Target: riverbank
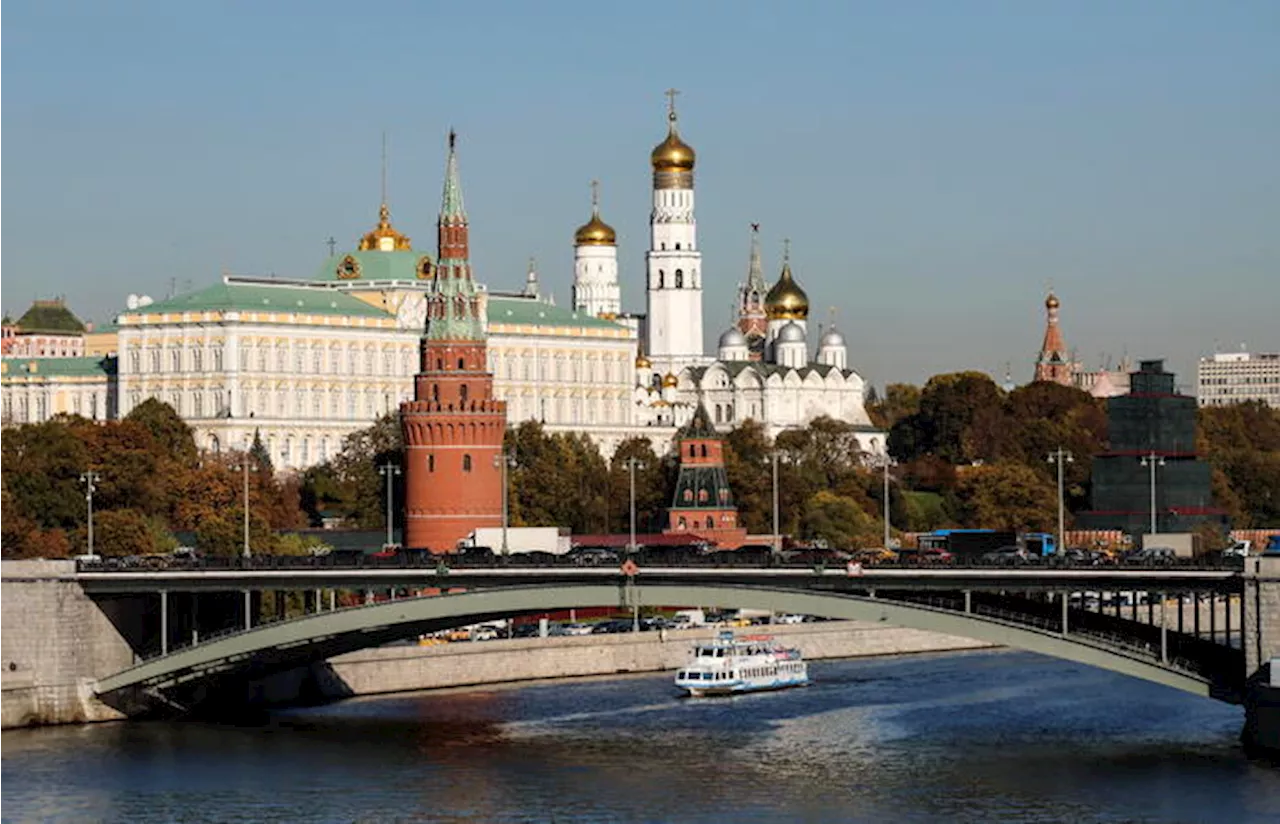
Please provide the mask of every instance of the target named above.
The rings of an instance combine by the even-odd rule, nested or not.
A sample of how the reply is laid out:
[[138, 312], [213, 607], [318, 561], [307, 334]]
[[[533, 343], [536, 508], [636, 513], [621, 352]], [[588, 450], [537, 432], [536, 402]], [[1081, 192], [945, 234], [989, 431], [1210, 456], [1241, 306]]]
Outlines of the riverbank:
[[[254, 686], [257, 699], [267, 704], [321, 703], [346, 697], [578, 677], [677, 670], [687, 660], [691, 644], [714, 636], [716, 629], [704, 628], [678, 631], [463, 642], [428, 646], [388, 646], [347, 654], [308, 668], [276, 676]], [[887, 656], [991, 648], [990, 644], [969, 639], [862, 621], [831, 621], [806, 624], [745, 628], [738, 632], [766, 632], [786, 645], [799, 647], [807, 660]]]

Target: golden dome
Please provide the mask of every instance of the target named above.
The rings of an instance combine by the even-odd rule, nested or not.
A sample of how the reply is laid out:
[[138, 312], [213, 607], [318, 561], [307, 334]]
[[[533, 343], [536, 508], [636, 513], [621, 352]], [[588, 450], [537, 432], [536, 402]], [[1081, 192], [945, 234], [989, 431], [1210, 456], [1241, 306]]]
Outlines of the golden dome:
[[635, 368], [640, 369], [652, 369], [652, 362], [643, 354], [639, 354], [635, 360]]
[[689, 172], [694, 169], [696, 157], [694, 150], [680, 139], [675, 124], [674, 113], [671, 117], [668, 136], [664, 141], [654, 148], [651, 154], [651, 163], [655, 172]]
[[1046, 299], [1045, 303], [1046, 309], [1057, 309], [1060, 305], [1059, 299], [1051, 292]]
[[374, 229], [362, 237], [358, 245], [358, 251], [408, 251], [412, 249], [409, 237], [399, 232], [391, 225], [388, 205], [384, 202], [380, 207], [378, 224]]
[[591, 183], [592, 193], [592, 216], [589, 222], [578, 228], [575, 234], [575, 246], [594, 245], [604, 245], [611, 246], [616, 245], [616, 231], [599, 217], [599, 182], [594, 179]]
[[677, 378], [674, 374], [669, 372], [662, 378], [662, 386], [665, 388], [676, 387], [678, 382]]
[[598, 212], [593, 212], [590, 221], [577, 229], [575, 233], [575, 246], [592, 245], [616, 245], [616, 233], [614, 229], [600, 219]]
[[809, 301], [806, 293], [793, 279], [789, 263], [789, 249], [784, 255], [784, 266], [780, 277], [766, 295], [765, 306], [767, 317], [772, 320], [784, 319], [795, 320], [806, 320], [809, 310]]

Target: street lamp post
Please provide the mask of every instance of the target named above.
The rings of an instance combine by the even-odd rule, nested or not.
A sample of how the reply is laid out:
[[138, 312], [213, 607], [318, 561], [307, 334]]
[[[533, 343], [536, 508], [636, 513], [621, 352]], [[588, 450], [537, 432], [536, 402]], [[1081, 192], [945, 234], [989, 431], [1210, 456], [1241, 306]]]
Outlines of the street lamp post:
[[501, 551], [503, 555], [509, 555], [508, 533], [509, 529], [509, 480], [508, 469], [516, 466], [516, 457], [504, 449], [500, 454], [493, 456], [494, 466], [501, 470], [502, 496], [502, 544]]
[[232, 466], [231, 470], [241, 470], [243, 477], [243, 543], [242, 552], [243, 558], [247, 559], [251, 558], [250, 538], [249, 495], [249, 458], [246, 453], [243, 461], [237, 466]]
[[1158, 533], [1157, 526], [1156, 468], [1165, 465], [1165, 459], [1153, 451], [1140, 458], [1141, 465], [1149, 467], [1150, 475], [1150, 534]]
[[96, 482], [101, 479], [99, 474], [91, 470], [80, 475], [80, 480], [86, 484], [87, 518], [87, 554], [92, 557], [94, 553], [93, 510], [93, 497], [96, 490]]
[[401, 474], [401, 468], [396, 464], [389, 461], [378, 467], [379, 473], [386, 478], [386, 487], [387, 509], [386, 520], [387, 536], [385, 549], [389, 549], [394, 544], [393, 521], [393, 478]]
[[884, 525], [883, 546], [885, 550], [889, 550], [891, 538], [890, 501], [890, 468], [895, 464], [887, 452], [882, 457], [881, 463], [883, 471], [883, 515]]
[[1047, 463], [1057, 463], [1058, 526], [1057, 543], [1057, 553], [1061, 554], [1065, 549], [1064, 543], [1065, 525], [1064, 482], [1064, 461], [1071, 464], [1074, 460], [1073, 455], [1060, 446], [1047, 456]]
[[637, 550], [636, 533], [636, 509], [635, 486], [635, 474], [637, 469], [643, 469], [644, 465], [640, 460], [634, 457], [630, 457], [625, 461], [629, 474], [629, 503], [630, 525], [630, 540], [627, 551], [634, 554]]

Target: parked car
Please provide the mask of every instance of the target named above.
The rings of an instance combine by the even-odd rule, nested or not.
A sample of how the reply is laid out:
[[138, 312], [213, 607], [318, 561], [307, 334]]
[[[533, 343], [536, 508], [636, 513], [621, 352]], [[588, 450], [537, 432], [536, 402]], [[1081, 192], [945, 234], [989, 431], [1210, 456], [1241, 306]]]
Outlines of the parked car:
[[1004, 566], [1024, 565], [1034, 562], [1035, 558], [1024, 549], [1017, 546], [1005, 546], [983, 554], [980, 558], [980, 563]]
[[562, 634], [569, 636], [584, 636], [593, 633], [593, 628], [591, 624], [583, 623], [570, 623], [562, 626]]
[[569, 555], [575, 564], [582, 566], [590, 566], [613, 565], [620, 562], [620, 557], [616, 551], [603, 547], [579, 547], [570, 551]]
[[494, 627], [486, 625], [473, 627], [471, 631], [471, 639], [477, 641], [484, 641], [499, 639], [499, 631]]
[[954, 561], [954, 557], [951, 552], [941, 549], [932, 548], [923, 550], [917, 554], [918, 563], [926, 565], [935, 565], [950, 564]]
[[792, 624], [800, 624], [805, 622], [805, 616], [798, 614], [784, 614], [776, 617], [774, 622], [777, 624], [791, 625]]
[[592, 634], [616, 634], [630, 632], [633, 628], [633, 621], [618, 619], [598, 622], [592, 629]]
[[1131, 565], [1171, 565], [1177, 563], [1177, 556], [1173, 547], [1153, 546], [1134, 550], [1124, 556], [1124, 563]]

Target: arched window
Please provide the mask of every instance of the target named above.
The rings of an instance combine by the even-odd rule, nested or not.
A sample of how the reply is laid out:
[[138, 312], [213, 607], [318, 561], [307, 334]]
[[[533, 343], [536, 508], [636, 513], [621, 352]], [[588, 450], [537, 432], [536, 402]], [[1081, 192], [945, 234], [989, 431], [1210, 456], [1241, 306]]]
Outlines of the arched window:
[[683, 270], [677, 269], [675, 273], [675, 288], [683, 288]]
[[696, 445], [691, 444], [689, 448], [690, 452], [690, 458], [696, 457]]
[[458, 358], [457, 369], [461, 370], [465, 369], [465, 363], [464, 358]]
[[706, 525], [708, 529], [714, 528], [714, 519], [711, 515], [707, 517]]
[[707, 451], [707, 447], [704, 443], [701, 447], [701, 457], [707, 457], [708, 453]]
[[472, 471], [472, 460], [470, 455], [464, 455], [462, 461], [462, 465], [463, 471], [468, 472]]
[[439, 384], [432, 384], [432, 390], [431, 388], [432, 397], [432, 401], [438, 403], [439, 401]]
[[681, 243], [676, 241], [675, 246], [675, 250], [681, 250]]
[[428, 455], [427, 466], [429, 472], [434, 472], [435, 466], [435, 462], [434, 455]]
[[687, 521], [683, 516], [678, 519], [678, 529], [683, 530], [687, 528]]
[[658, 288], [665, 288], [665, 273], [663, 270], [659, 270]]
[[459, 387], [460, 399], [462, 403], [466, 403], [468, 400], [468, 386], [464, 384]]

